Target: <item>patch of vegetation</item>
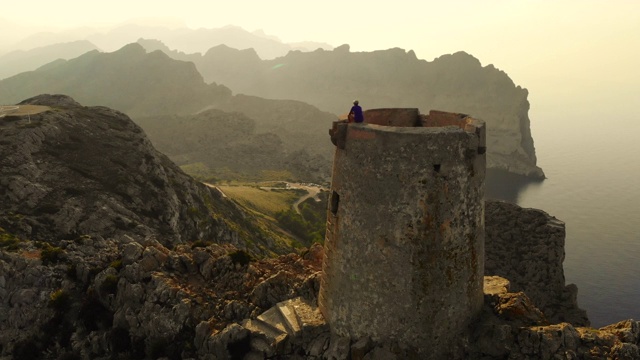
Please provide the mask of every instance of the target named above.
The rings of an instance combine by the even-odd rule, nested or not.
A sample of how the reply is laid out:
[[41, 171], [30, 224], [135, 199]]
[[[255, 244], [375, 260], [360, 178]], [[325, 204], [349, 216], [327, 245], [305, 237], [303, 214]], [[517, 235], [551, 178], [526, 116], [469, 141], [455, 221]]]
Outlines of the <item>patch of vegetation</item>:
[[118, 271], [122, 269], [123, 265], [121, 258], [116, 260], [112, 261], [109, 266], [112, 268], [113, 268]]
[[183, 171], [197, 180], [206, 182], [213, 183], [217, 180], [213, 175], [213, 171], [205, 164], [201, 162], [192, 163], [179, 166]]
[[318, 242], [322, 243], [324, 239], [324, 235], [326, 227], [325, 223], [323, 223], [308, 221], [301, 215], [292, 210], [287, 210], [278, 212], [275, 217], [279, 225], [303, 241], [305, 245], [309, 245], [314, 242]]
[[18, 244], [20, 243], [20, 239], [16, 236], [12, 234], [7, 232], [2, 228], [0, 226], [0, 249], [4, 249], [8, 251], [16, 251], [18, 248]]
[[262, 170], [260, 176], [261, 174], [260, 178], [269, 181], [269, 180], [273, 181], [285, 179], [289, 181], [295, 181], [293, 174], [290, 171], [286, 170]]
[[70, 307], [71, 303], [71, 298], [68, 292], [62, 289], [58, 289], [50, 294], [49, 299], [49, 306], [53, 308], [57, 313], [64, 313]]
[[299, 192], [288, 190], [265, 191], [254, 185], [232, 186], [224, 186], [220, 185], [219, 187], [224, 194], [236, 201], [248, 209], [270, 216], [274, 216], [277, 212], [289, 209], [291, 206], [300, 196]]
[[252, 261], [254, 260], [252, 256], [243, 250], [238, 250], [229, 254], [229, 255], [231, 259], [234, 264], [239, 264], [242, 266], [244, 266], [248, 264]]
[[53, 246], [47, 243], [39, 243], [41, 248], [41, 258], [43, 265], [55, 264], [61, 261], [63, 257], [64, 253], [63, 248]]

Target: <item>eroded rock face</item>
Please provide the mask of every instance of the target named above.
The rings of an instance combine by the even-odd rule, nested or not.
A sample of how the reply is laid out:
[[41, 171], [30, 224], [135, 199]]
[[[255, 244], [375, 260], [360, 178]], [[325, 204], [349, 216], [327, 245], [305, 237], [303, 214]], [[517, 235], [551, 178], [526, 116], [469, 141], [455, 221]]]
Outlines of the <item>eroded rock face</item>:
[[589, 321], [585, 311], [577, 306], [577, 287], [572, 284], [566, 285], [563, 266], [564, 257], [565, 227], [563, 222], [540, 210], [522, 208], [517, 205], [500, 201], [485, 201], [485, 275], [490, 276], [495, 275], [507, 278], [511, 281], [512, 290], [516, 292], [523, 291], [552, 323], [568, 322], [576, 326], [589, 326]]

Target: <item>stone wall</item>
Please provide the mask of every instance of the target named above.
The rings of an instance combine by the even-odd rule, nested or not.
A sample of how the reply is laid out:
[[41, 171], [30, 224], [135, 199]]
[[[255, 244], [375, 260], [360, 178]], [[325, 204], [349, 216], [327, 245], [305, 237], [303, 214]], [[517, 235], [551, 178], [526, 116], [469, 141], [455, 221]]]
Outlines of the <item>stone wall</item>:
[[[448, 340], [462, 332], [481, 307], [484, 250], [483, 207], [485, 162], [484, 147], [484, 123], [458, 114], [459, 126], [433, 127], [395, 127], [375, 125], [339, 124], [334, 132], [334, 143], [338, 144], [334, 160], [331, 206], [329, 210], [323, 274], [319, 305], [333, 332], [354, 339], [370, 336], [374, 341], [392, 341], [436, 354], [446, 352]], [[394, 117], [393, 109], [382, 109], [383, 115]], [[398, 120], [411, 111], [399, 108]], [[367, 119], [376, 118], [367, 112]]]

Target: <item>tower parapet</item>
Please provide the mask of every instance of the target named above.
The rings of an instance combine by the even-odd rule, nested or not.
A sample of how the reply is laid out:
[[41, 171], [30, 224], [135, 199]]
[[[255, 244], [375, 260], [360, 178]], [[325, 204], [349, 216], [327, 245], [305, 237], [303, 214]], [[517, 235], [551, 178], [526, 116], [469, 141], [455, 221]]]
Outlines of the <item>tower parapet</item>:
[[333, 333], [355, 339], [368, 337], [378, 342], [394, 342], [417, 353], [438, 358], [446, 354], [453, 339], [464, 331], [479, 311], [483, 302], [484, 240], [484, 183], [486, 164], [484, 122], [462, 114], [434, 111], [422, 116], [417, 109], [376, 109], [365, 111], [365, 125], [335, 122], [330, 134], [336, 147], [333, 170], [319, 306]]

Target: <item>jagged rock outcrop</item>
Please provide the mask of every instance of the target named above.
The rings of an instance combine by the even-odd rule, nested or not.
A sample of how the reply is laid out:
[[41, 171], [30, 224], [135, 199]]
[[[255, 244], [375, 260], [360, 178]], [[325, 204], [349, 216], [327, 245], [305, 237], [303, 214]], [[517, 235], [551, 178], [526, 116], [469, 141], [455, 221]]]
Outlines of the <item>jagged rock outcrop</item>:
[[522, 208], [515, 204], [499, 201], [485, 201], [485, 275], [495, 275], [508, 278], [514, 291], [523, 291], [545, 315], [553, 323], [568, 322], [576, 326], [589, 326], [589, 321], [585, 311], [577, 306], [577, 287], [573, 284], [566, 285], [563, 266], [565, 255], [565, 227], [563, 222], [540, 210]]
[[167, 248], [152, 238], [139, 239], [123, 236], [114, 238], [86, 237], [76, 240], [66, 240], [59, 243], [59, 256], [53, 261], [33, 241], [22, 241], [15, 251], [0, 250], [0, 357], [12, 355], [14, 360], [39, 358], [55, 359], [65, 356], [84, 359], [135, 359], [167, 357], [172, 359], [209, 357], [215, 359], [221, 359], [243, 349], [243, 337], [225, 335], [244, 318], [255, 317], [280, 301], [299, 296], [314, 302], [319, 286], [317, 273], [322, 265], [312, 256], [285, 255], [274, 259], [256, 260], [234, 246], [212, 244], [205, 246], [177, 245], [174, 249]]
[[[524, 292], [511, 292], [508, 280], [496, 276], [484, 278], [484, 305], [480, 315], [467, 332], [450, 341], [448, 359], [636, 359], [640, 357], [640, 321], [627, 320], [599, 329], [580, 327], [564, 322], [550, 324]], [[336, 359], [367, 360], [424, 359], [393, 343], [376, 343], [367, 338], [355, 339], [333, 336], [316, 305], [302, 299], [293, 299], [278, 304], [252, 321], [244, 321], [244, 330], [234, 325], [216, 335], [218, 343], [223, 342], [227, 333], [232, 331], [241, 332], [248, 345], [243, 359], [279, 358], [284, 359]], [[216, 357], [205, 357], [205, 359], [230, 359], [229, 353]]]

